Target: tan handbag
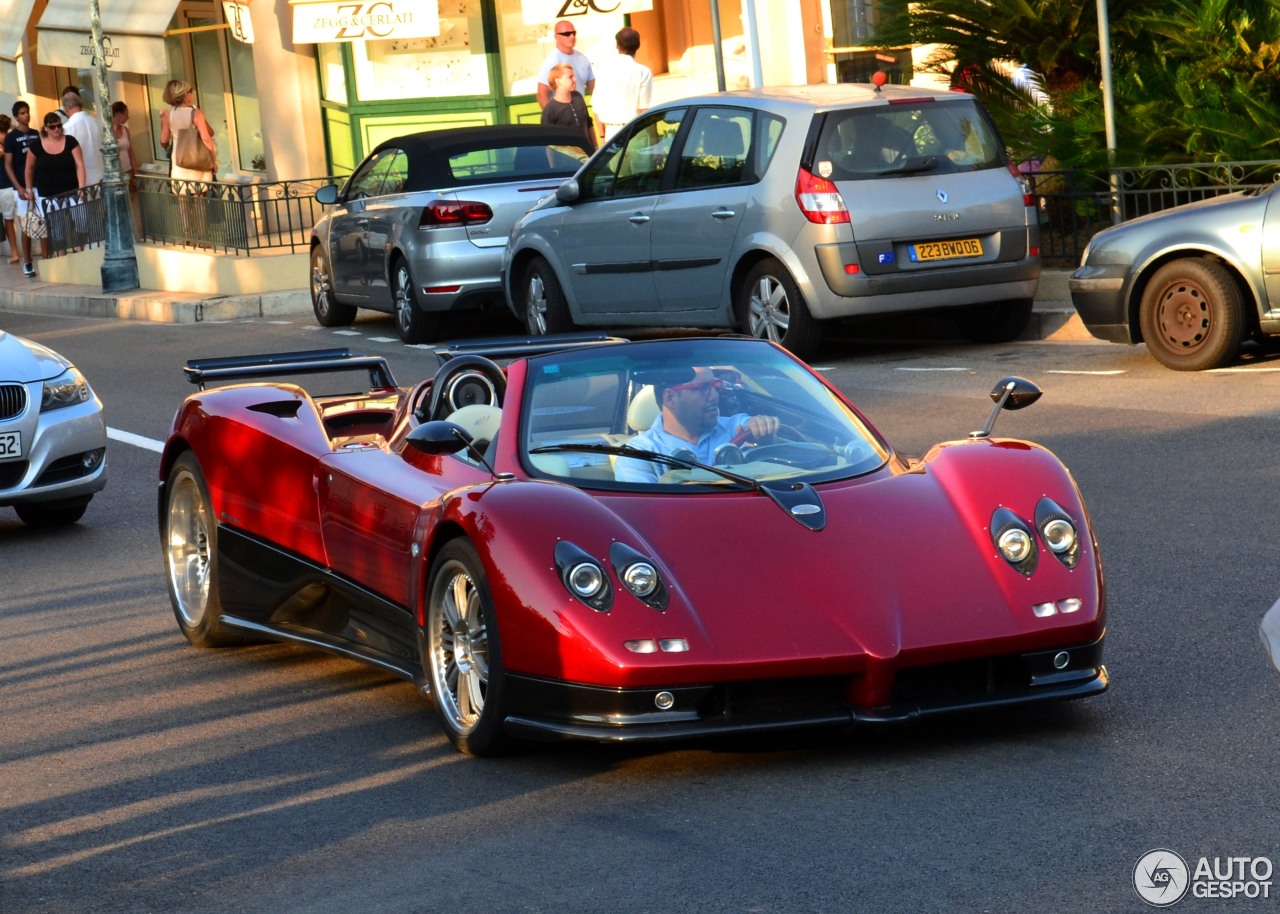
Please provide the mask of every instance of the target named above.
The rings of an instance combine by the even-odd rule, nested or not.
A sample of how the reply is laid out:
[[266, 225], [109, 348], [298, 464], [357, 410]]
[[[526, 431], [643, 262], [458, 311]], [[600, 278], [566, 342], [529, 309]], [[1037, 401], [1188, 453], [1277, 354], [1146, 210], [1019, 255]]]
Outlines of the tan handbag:
[[174, 132], [173, 163], [179, 167], [195, 171], [212, 171], [215, 165], [213, 152], [203, 142], [198, 129], [194, 126], [178, 129]]

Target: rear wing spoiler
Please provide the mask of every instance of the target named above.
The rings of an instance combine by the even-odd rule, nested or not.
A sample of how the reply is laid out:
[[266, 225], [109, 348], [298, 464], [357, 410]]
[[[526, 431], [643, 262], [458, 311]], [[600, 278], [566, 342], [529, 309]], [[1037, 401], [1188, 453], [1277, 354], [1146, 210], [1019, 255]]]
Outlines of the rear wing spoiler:
[[557, 351], [628, 342], [625, 338], [596, 333], [566, 333], [527, 337], [507, 337], [457, 341], [435, 349], [435, 353], [441, 364], [461, 355], [478, 355], [492, 360], [511, 359]]
[[368, 370], [371, 388], [390, 389], [397, 386], [386, 360], [376, 356], [353, 355], [347, 348], [266, 354], [208, 358], [188, 360], [183, 369], [188, 381], [204, 391], [206, 382], [290, 375], [333, 373], [364, 369]]

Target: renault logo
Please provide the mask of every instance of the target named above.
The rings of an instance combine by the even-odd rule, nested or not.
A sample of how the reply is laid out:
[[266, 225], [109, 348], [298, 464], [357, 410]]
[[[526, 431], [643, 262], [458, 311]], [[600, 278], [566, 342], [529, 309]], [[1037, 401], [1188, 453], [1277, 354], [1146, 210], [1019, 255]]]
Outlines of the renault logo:
[[945, 204], [949, 201], [949, 196], [946, 191], [942, 189], [938, 189], [936, 192], [937, 199], [942, 203]]

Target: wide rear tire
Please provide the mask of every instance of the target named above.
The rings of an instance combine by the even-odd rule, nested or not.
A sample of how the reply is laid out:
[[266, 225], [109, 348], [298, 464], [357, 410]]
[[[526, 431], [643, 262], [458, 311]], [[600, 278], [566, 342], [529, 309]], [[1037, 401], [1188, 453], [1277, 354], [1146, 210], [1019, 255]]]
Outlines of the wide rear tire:
[[753, 268], [737, 292], [737, 312], [744, 331], [753, 337], [767, 339], [780, 344], [798, 358], [807, 359], [815, 355], [821, 338], [822, 326], [810, 313], [797, 285], [783, 265], [775, 259], [767, 258]]
[[162, 532], [166, 577], [171, 601], [179, 628], [192, 645], [199, 647], [220, 647], [243, 643], [245, 635], [222, 624], [218, 580], [217, 523], [204, 475], [194, 454], [188, 451], [177, 459], [168, 476], [164, 520]]
[[407, 263], [403, 257], [397, 257], [392, 266], [391, 279], [391, 290], [397, 334], [405, 344], [418, 344], [427, 342], [431, 334], [433, 322], [427, 312], [423, 310], [418, 301], [412, 277]]
[[1158, 269], [1147, 284], [1140, 303], [1140, 327], [1149, 352], [1160, 362], [1173, 370], [1196, 371], [1221, 367], [1236, 358], [1246, 330], [1243, 297], [1239, 286], [1226, 268], [1214, 261], [1186, 258], [1170, 262]]

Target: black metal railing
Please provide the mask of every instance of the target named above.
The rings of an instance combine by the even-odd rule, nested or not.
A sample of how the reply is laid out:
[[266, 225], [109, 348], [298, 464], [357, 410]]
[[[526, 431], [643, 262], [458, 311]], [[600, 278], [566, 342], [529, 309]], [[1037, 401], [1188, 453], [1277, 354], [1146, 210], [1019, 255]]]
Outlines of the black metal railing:
[[61, 256], [69, 251], [103, 244], [106, 236], [105, 208], [101, 184], [95, 185], [40, 199], [47, 236], [49, 256]]
[[1041, 218], [1041, 253], [1045, 259], [1063, 259], [1077, 263], [1087, 242], [1098, 231], [1112, 224], [1179, 205], [1239, 191], [1265, 188], [1280, 178], [1280, 161], [1265, 161], [1189, 164], [1115, 168], [1110, 171], [1040, 170], [1027, 175], [1032, 192], [1039, 198]]
[[138, 179], [138, 201], [141, 212], [141, 240], [152, 243], [205, 248], [217, 251], [251, 254], [256, 251], [287, 249], [293, 252], [307, 249], [310, 231], [324, 209], [312, 196], [319, 187], [344, 179], [323, 177], [287, 181], [243, 183], [186, 181], [142, 174]]

